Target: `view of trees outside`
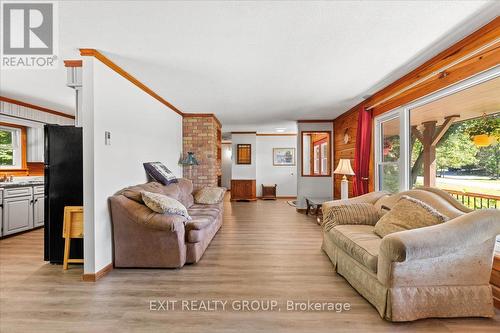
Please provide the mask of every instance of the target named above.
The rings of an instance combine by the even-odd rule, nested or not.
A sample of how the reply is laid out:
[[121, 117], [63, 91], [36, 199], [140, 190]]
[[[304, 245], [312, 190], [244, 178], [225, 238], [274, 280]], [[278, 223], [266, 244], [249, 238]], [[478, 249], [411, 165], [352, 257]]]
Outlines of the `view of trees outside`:
[[12, 166], [14, 161], [13, 160], [13, 144], [12, 146], [13, 133], [10, 131], [4, 130], [0, 130], [0, 166]]
[[[454, 123], [440, 140], [436, 148], [437, 168], [437, 174], [436, 187], [451, 190], [494, 195], [500, 196], [500, 144], [498, 139], [500, 135], [500, 113], [483, 118], [463, 121]], [[412, 149], [411, 162], [411, 177], [413, 187], [423, 185], [423, 148], [421, 143], [412, 135], [410, 144]], [[479, 147], [472, 141], [473, 136], [483, 132], [495, 138], [489, 146]]]
[[379, 166], [379, 170], [381, 189], [394, 193], [399, 191], [399, 178], [400, 172], [399, 168], [400, 152], [400, 136], [399, 134], [400, 118], [394, 118], [383, 123], [382, 126], [383, 148], [382, 153], [382, 162]]
[[382, 170], [380, 170], [380, 174], [383, 175], [381, 181], [382, 185], [382, 189], [390, 192], [394, 193], [399, 191], [399, 173], [400, 143], [400, 139], [399, 135], [392, 135], [384, 138], [383, 157], [383, 161], [386, 163], [381, 165]]

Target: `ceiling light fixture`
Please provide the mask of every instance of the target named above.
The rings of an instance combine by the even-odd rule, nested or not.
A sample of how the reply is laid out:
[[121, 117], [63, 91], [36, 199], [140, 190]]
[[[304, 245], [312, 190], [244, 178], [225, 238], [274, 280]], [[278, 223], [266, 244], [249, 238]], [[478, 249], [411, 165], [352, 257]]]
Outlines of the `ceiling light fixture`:
[[276, 128], [276, 130], [275, 128], [276, 132], [281, 133], [285, 132], [286, 128]]

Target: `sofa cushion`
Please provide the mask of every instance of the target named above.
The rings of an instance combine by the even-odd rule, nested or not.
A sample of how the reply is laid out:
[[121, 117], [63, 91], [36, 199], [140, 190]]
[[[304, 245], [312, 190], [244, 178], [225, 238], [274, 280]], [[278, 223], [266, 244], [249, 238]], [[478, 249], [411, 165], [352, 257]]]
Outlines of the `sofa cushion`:
[[218, 203], [222, 200], [225, 193], [225, 189], [220, 187], [204, 187], [197, 192], [194, 197], [196, 203], [203, 204], [214, 204]]
[[322, 228], [327, 231], [338, 225], [354, 224], [371, 225], [375, 225], [379, 218], [379, 213], [373, 204], [368, 203], [351, 203], [349, 204], [332, 206], [327, 212], [324, 217]]
[[179, 178], [177, 184], [173, 184], [170, 186], [175, 186], [178, 188], [179, 192], [178, 200], [187, 208], [189, 208], [193, 205], [194, 201], [192, 193], [193, 191], [193, 184], [191, 180], [183, 178]]
[[448, 220], [448, 218], [426, 203], [417, 199], [407, 196], [402, 196], [389, 212], [385, 213], [376, 224], [374, 232], [381, 237], [383, 237], [389, 234], [401, 231], [430, 226], [442, 223]]
[[376, 274], [377, 271], [378, 257], [379, 249], [382, 239], [373, 232], [374, 227], [369, 225], [339, 225], [332, 228], [329, 232], [330, 239], [334, 242], [336, 246], [340, 248], [358, 262]]
[[192, 219], [189, 223], [186, 224], [186, 230], [197, 229], [201, 229], [205, 228], [210, 221], [217, 219], [220, 213], [220, 209], [213, 207], [205, 207], [203, 208], [199, 207], [191, 208], [187, 210]]
[[189, 220], [191, 219], [184, 205], [175, 199], [162, 194], [155, 193], [144, 191], [141, 192], [143, 201], [147, 207], [156, 212], [162, 214], [177, 215], [182, 216]]

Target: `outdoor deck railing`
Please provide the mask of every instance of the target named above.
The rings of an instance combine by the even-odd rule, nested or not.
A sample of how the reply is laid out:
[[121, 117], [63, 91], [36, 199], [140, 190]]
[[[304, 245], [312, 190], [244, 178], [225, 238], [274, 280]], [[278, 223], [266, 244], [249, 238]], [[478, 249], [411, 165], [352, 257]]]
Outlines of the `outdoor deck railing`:
[[500, 209], [500, 196], [485, 194], [475, 193], [451, 190], [443, 189], [450, 194], [459, 201], [466, 206], [472, 209], [476, 209], [493, 208]]

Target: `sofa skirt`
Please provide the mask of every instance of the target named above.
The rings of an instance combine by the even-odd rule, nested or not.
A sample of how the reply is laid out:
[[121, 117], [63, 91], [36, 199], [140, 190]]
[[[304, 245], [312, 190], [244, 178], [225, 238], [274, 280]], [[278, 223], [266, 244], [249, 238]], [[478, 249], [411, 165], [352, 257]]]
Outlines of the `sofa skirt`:
[[336, 272], [347, 280], [351, 286], [376, 308], [381, 317], [389, 321], [411, 321], [426, 318], [475, 317], [494, 317], [492, 293], [490, 285], [466, 286], [434, 286], [396, 287], [388, 288], [381, 284], [376, 275], [351, 257], [341, 249], [336, 246], [334, 242], [328, 239], [328, 234], [324, 234], [322, 249], [329, 257]]

